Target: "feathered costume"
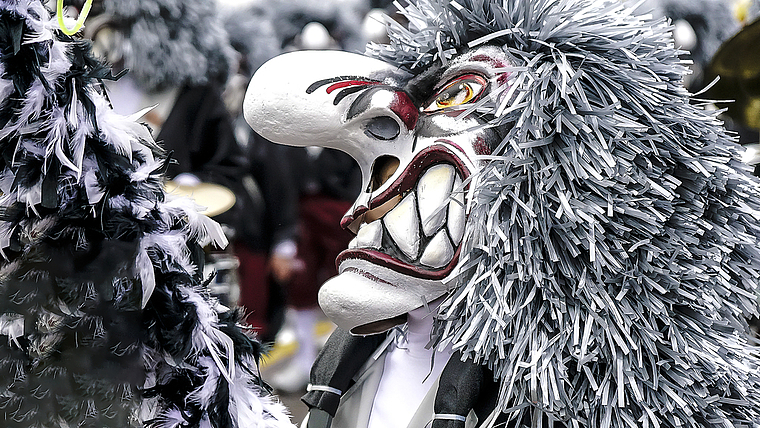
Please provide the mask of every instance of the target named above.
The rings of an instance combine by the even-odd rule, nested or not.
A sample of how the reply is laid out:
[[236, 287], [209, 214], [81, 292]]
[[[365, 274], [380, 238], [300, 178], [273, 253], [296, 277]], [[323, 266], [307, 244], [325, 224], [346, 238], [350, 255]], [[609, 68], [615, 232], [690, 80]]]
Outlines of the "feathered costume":
[[212, 241], [223, 245], [224, 237], [216, 223], [198, 214], [191, 200], [169, 198], [162, 190], [162, 175], [167, 163], [166, 154], [154, 143], [146, 127], [112, 112], [100, 80], [111, 76], [108, 70], [91, 56], [88, 42], [65, 36], [40, 2], [31, 0], [5, 0], [0, 3], [0, 190], [0, 249], [4, 258], [0, 274], [0, 425], [6, 427], [291, 427], [282, 405], [271, 397], [255, 371], [261, 345], [242, 331], [237, 313], [216, 305], [202, 284], [202, 246]]
[[[462, 105], [437, 123], [451, 124], [458, 120], [498, 134], [492, 145], [479, 149], [481, 167], [469, 179], [466, 232], [456, 272], [446, 284], [452, 288], [439, 307], [433, 329], [438, 351], [451, 344], [455, 353], [441, 375], [434, 408], [432, 428], [463, 427], [467, 413], [474, 410], [481, 426], [542, 427], [760, 427], [760, 358], [749, 338], [746, 316], [757, 315], [757, 294], [760, 275], [760, 185], [740, 158], [741, 149], [704, 101], [692, 98], [682, 85], [687, 72], [664, 21], [645, 20], [617, 2], [582, 0], [415, 0], [401, 9], [410, 26], [389, 22], [390, 44], [369, 44], [367, 54], [388, 64], [358, 58], [352, 71], [334, 69], [261, 87], [278, 76], [275, 64], [251, 84], [248, 121], [267, 138], [290, 144], [306, 144], [324, 128], [319, 118], [334, 119], [337, 132], [325, 145], [355, 147], [359, 163], [379, 162], [388, 152], [401, 160], [401, 177], [414, 167], [405, 150], [389, 151], [407, 141], [450, 137], [431, 125], [436, 106], [454, 101]], [[362, 359], [371, 359], [382, 336], [354, 337], [338, 330], [311, 371], [313, 388], [303, 399], [311, 408], [309, 427], [328, 427]], [[352, 308], [337, 294], [351, 282], [395, 291], [405, 286], [380, 276], [400, 265], [408, 271], [418, 247], [411, 247], [406, 264], [399, 262], [387, 232], [391, 211], [371, 229], [367, 221], [358, 230], [378, 230], [379, 239], [345, 257], [345, 285], [337, 281], [331, 299]], [[442, 77], [478, 80], [449, 69], [488, 49], [508, 58], [496, 66], [509, 77], [492, 83], [485, 96], [471, 97]], [[373, 184], [359, 199], [345, 224], [388, 200], [397, 174], [374, 192]], [[298, 81], [291, 107], [302, 110], [275, 120], [255, 97], [266, 94], [278, 104], [288, 104], [290, 92], [269, 93]], [[282, 128], [289, 121], [306, 124], [311, 134], [301, 141], [291, 128]], [[414, 194], [406, 186], [395, 211]], [[326, 92], [342, 90], [332, 101], [320, 87], [331, 83]], [[297, 64], [305, 55], [276, 63]], [[361, 116], [365, 127], [350, 121]], [[353, 142], [367, 134], [367, 144]]]
[[461, 50], [486, 43], [502, 47], [518, 67], [505, 90], [514, 92], [501, 106], [485, 102], [471, 109], [491, 117], [489, 124], [510, 129], [474, 183], [461, 284], [441, 306], [438, 330], [441, 339], [452, 342], [465, 358], [489, 367], [500, 382], [498, 408], [517, 426], [535, 426], [542, 417], [569, 426], [601, 427], [760, 426], [760, 376], [757, 350], [748, 343], [745, 315], [757, 314], [757, 288], [760, 275], [760, 185], [740, 159], [740, 149], [704, 104], [691, 100], [681, 83], [686, 72], [663, 22], [648, 22], [617, 6], [585, 1], [419, 1], [404, 9], [411, 29], [390, 26], [391, 45], [370, 45], [368, 53], [414, 72], [445, 61]]

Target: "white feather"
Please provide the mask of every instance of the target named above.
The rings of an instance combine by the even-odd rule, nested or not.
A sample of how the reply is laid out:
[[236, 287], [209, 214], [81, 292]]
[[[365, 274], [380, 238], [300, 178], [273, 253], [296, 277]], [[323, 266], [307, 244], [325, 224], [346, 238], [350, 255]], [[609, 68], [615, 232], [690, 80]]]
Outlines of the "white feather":
[[[241, 370], [242, 374], [230, 387], [230, 414], [237, 427], [249, 427], [256, 426], [262, 428], [293, 428], [287, 409], [274, 397], [269, 395], [255, 385], [256, 380], [251, 378], [248, 372]], [[256, 366], [253, 360], [243, 362], [250, 367]]]
[[[72, 155], [72, 161], [75, 166], [75, 171], [77, 171], [77, 180], [81, 177], [82, 164], [83, 160], [87, 137], [93, 135], [95, 131], [93, 125], [89, 120], [86, 120], [72, 125], [74, 132], [69, 141], [69, 148]], [[79, 103], [72, 106], [71, 111], [79, 111], [78, 116], [83, 118], [87, 117], [84, 111], [83, 106]]]
[[44, 148], [35, 141], [21, 138], [19, 142], [19, 146], [17, 150], [21, 150], [22, 149], [39, 158], [43, 158], [45, 154]]
[[172, 231], [156, 237], [156, 247], [160, 248], [169, 258], [180, 264], [180, 269], [190, 274], [195, 274], [197, 267], [190, 258], [191, 253], [187, 245], [187, 236], [180, 231]]
[[53, 142], [53, 146], [56, 156], [62, 165], [75, 171], [79, 172], [80, 170], [66, 155], [63, 150], [63, 146], [66, 140], [62, 139], [59, 139]]
[[207, 408], [212, 401], [216, 393], [217, 384], [219, 377], [219, 373], [216, 369], [216, 365], [212, 358], [203, 356], [198, 358], [198, 364], [203, 372], [207, 374], [203, 384], [194, 390], [187, 398], [188, 402], [194, 403], [203, 408]]
[[204, 246], [213, 243], [220, 248], [226, 248], [228, 241], [220, 225], [213, 220], [198, 211], [202, 208], [189, 198], [167, 195], [167, 202], [162, 206], [166, 207], [168, 213], [174, 218], [179, 218], [186, 217], [186, 228], [189, 236], [198, 240], [200, 245]]
[[4, 314], [0, 316], [0, 335], [4, 335], [8, 336], [9, 344], [14, 343], [20, 350], [21, 346], [18, 341], [18, 337], [24, 336], [24, 316], [13, 314]]
[[[105, 194], [103, 190], [99, 184], [97, 178], [94, 168], [92, 169], [87, 169], [85, 173], [83, 178], [83, 182], [88, 199], [89, 204], [95, 204], [102, 200], [102, 199]], [[87, 162], [85, 160], [85, 165]]]
[[[142, 287], [142, 295], [141, 308], [145, 307], [155, 287], [155, 271], [147, 251], [147, 247], [141, 246], [136, 256], [135, 265], [135, 269], [141, 281]], [[141, 243], [145, 241], [145, 238]]]
[[48, 93], [40, 80], [36, 79], [32, 84], [25, 94], [25, 98], [18, 116], [19, 116], [19, 124], [23, 123], [24, 124], [39, 119], [46, 99], [48, 97]]
[[142, 182], [148, 179], [152, 174], [156, 170], [161, 167], [161, 162], [157, 161], [147, 161], [135, 169], [130, 175], [130, 179], [133, 183], [136, 182]]
[[11, 236], [13, 236], [13, 231], [15, 230], [15, 226], [9, 222], [5, 221], [0, 221], [0, 250], [3, 250], [11, 246]]
[[169, 231], [161, 233], [159, 232], [152, 234], [145, 235], [141, 241], [141, 247], [148, 249], [148, 248], [155, 247], [163, 257], [170, 259], [179, 264], [179, 270], [192, 274], [196, 272], [196, 267], [190, 258], [191, 253], [186, 244], [187, 236], [180, 231]]
[[156, 108], [160, 104], [154, 104], [154, 105], [146, 107], [126, 117], [126, 120], [133, 122], [137, 122], [138, 121], [145, 115]]
[[78, 103], [78, 94], [76, 90], [76, 81], [72, 79], [71, 81], [72, 91], [71, 90], [72, 97], [70, 102], [68, 105], [68, 112], [69, 110], [68, 119], [70, 127], [75, 127], [79, 125], [78, 113], [77, 109]]
[[38, 214], [35, 208], [35, 206], [41, 203], [42, 199], [42, 179], [41, 179], [31, 187], [27, 188], [19, 186], [16, 191], [17, 196], [16, 200], [20, 203], [26, 204], [27, 209], [31, 210], [36, 215]]
[[[152, 151], [147, 147], [137, 141], [133, 141], [132, 147], [132, 151], [139, 154], [143, 159], [143, 163], [138, 165], [135, 170], [131, 173], [130, 178], [131, 182], [141, 182], [147, 180], [154, 172], [156, 170], [160, 168], [163, 161], [155, 159]], [[146, 128], [145, 133], [148, 134]]]
[[135, 264], [135, 268], [141, 280], [143, 289], [142, 306], [144, 308], [150, 298], [155, 287], [155, 270], [148, 254], [149, 249], [154, 248], [158, 250], [159, 255], [179, 263], [182, 270], [187, 273], [194, 274], [196, 268], [190, 258], [190, 252], [186, 245], [186, 236], [180, 232], [174, 231], [164, 233], [147, 234], [141, 240]]
[[[206, 349], [210, 355], [217, 366], [220, 374], [232, 385], [233, 380], [229, 373], [229, 368], [224, 366], [224, 364], [221, 359], [219, 350], [216, 343], [212, 342], [210, 337], [202, 330], [198, 332], [200, 337], [203, 341]], [[230, 362], [228, 359], [228, 363]]]
[[10, 169], [6, 167], [6, 168], [0, 175], [0, 193], [6, 195], [6, 197], [0, 199], [0, 200], [3, 205], [7, 205], [3, 202], [8, 200], [7, 196], [11, 191], [13, 183], [15, 179], [15, 175], [13, 173]]
[[[14, 90], [14, 86], [12, 81], [0, 78], [0, 100], [6, 99]], [[5, 73], [4, 66], [0, 62], [0, 76]]]
[[54, 42], [49, 49], [49, 62], [46, 67], [41, 68], [44, 77], [50, 82], [54, 82], [71, 68], [71, 62], [67, 55], [69, 48], [69, 44], [61, 42]]
[[145, 127], [126, 120], [123, 116], [116, 113], [111, 109], [104, 97], [95, 94], [92, 99], [96, 107], [96, 116], [103, 141], [110, 145], [116, 153], [127, 157], [131, 163], [132, 159], [131, 153], [132, 151], [132, 145], [134, 137], [138, 136], [135, 130], [135, 124], [145, 129]]
[[[249, 371], [238, 368], [231, 339], [217, 328], [218, 317], [216, 312], [210, 304], [200, 293], [188, 288], [180, 288], [187, 301], [194, 304], [198, 318], [198, 326], [193, 334], [193, 342], [196, 353], [205, 348], [210, 353], [210, 359], [206, 358], [202, 364], [206, 369], [208, 377], [202, 386], [193, 393], [193, 399], [202, 404], [212, 399], [213, 391], [212, 385], [217, 382], [220, 375], [228, 381], [230, 401], [230, 415], [237, 427], [292, 428], [287, 411], [283, 405], [270, 397], [265, 397], [266, 392], [256, 386], [257, 379], [252, 376]], [[246, 358], [245, 364], [249, 367], [255, 367], [255, 361]], [[226, 366], [222, 359], [223, 354], [228, 364]]]
[[[68, 137], [68, 133], [66, 116], [64, 110], [59, 107], [53, 107], [50, 113], [50, 117], [46, 125], [49, 130], [44, 142], [45, 148], [45, 158], [50, 159], [54, 153], [56, 153], [56, 147], [61, 145]], [[47, 168], [47, 161], [43, 168]]]
[[131, 216], [139, 220], [144, 220], [153, 208], [151, 203], [138, 199], [142, 204], [128, 199], [124, 195], [113, 196], [106, 201], [110, 210], [116, 211], [127, 212]]
[[109, 208], [114, 211], [129, 211], [132, 209], [132, 205], [131, 201], [127, 199], [124, 195], [117, 195], [109, 198], [108, 203]]
[[180, 410], [175, 408], [171, 408], [159, 416], [158, 419], [160, 421], [157, 427], [164, 428], [175, 428], [179, 427], [187, 422]]
[[212, 308], [208, 301], [198, 292], [187, 287], [180, 287], [179, 290], [187, 302], [191, 303], [195, 306], [198, 323], [193, 334], [192, 344], [195, 352], [199, 352], [207, 347], [207, 343], [202, 335], [204, 331], [209, 330], [215, 326], [218, 321], [218, 317], [216, 312]]
[[18, 2], [17, 7], [18, 7], [17, 12], [24, 17], [25, 20], [30, 26], [34, 32], [41, 32], [44, 27], [44, 22], [49, 15], [43, 5], [43, 2], [38, 2], [26, 0]]

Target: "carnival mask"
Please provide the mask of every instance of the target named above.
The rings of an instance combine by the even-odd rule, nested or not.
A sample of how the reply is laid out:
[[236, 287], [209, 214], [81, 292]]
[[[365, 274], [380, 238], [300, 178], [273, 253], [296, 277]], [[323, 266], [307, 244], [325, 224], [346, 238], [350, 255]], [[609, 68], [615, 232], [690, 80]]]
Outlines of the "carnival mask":
[[488, 118], [479, 116], [476, 106], [497, 94], [493, 89], [507, 84], [509, 63], [501, 49], [487, 46], [467, 52], [444, 66], [434, 66], [417, 75], [408, 74], [380, 60], [340, 51], [305, 51], [286, 54], [269, 61], [254, 75], [247, 92], [244, 109], [247, 121], [261, 135], [277, 143], [298, 146], [322, 146], [345, 151], [359, 163], [363, 177], [362, 192], [341, 222], [357, 235], [337, 260], [339, 275], [325, 283], [319, 293], [320, 306], [337, 325], [356, 334], [369, 334], [382, 331], [404, 322], [406, 313], [444, 296], [456, 271], [465, 230], [468, 180], [479, 167], [478, 155], [487, 155], [500, 140], [497, 130], [485, 125]]

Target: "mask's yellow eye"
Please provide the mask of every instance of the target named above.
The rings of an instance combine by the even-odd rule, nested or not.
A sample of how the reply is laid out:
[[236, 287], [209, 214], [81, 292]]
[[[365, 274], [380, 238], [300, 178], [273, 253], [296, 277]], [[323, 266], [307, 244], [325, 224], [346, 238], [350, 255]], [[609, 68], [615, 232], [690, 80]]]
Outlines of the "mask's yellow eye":
[[486, 80], [481, 76], [473, 74], [468, 74], [457, 78], [453, 81], [449, 83], [435, 95], [434, 99], [424, 108], [423, 112], [433, 112], [447, 108], [459, 106], [479, 99], [480, 96], [487, 84]]

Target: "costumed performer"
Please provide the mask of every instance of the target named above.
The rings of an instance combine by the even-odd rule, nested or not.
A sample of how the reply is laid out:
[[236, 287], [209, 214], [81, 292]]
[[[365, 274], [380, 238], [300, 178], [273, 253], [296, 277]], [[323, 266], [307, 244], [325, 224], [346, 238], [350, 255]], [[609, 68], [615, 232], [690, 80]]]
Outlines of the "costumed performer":
[[389, 22], [390, 44], [369, 44], [365, 56], [341, 52], [299, 52], [282, 55], [263, 65], [252, 79], [244, 109], [249, 124], [264, 137], [283, 144], [332, 146], [349, 152], [363, 168], [363, 190], [342, 223], [358, 235], [337, 260], [340, 274], [320, 288], [320, 306], [339, 326], [314, 365], [305, 402], [311, 407], [306, 427], [592, 427], [596, 428], [760, 426], [759, 358], [749, 340], [746, 316], [755, 314], [760, 263], [760, 185], [740, 159], [741, 149], [703, 102], [693, 100], [682, 84], [687, 71], [665, 21], [642, 19], [621, 3], [584, 0], [414, 0], [402, 10], [409, 27]]

